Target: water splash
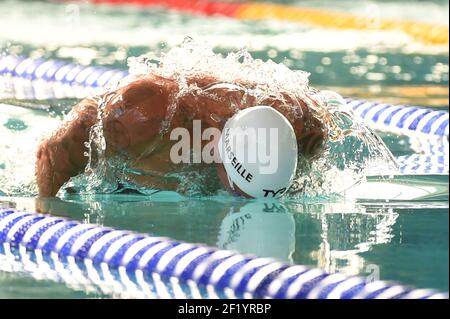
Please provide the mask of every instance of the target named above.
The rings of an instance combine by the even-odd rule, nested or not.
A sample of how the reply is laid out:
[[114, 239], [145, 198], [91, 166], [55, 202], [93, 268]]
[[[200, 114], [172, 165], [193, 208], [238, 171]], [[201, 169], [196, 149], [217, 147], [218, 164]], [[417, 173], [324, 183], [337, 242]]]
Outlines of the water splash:
[[334, 92], [324, 91], [320, 93], [325, 101], [328, 113], [326, 117], [326, 124], [328, 128], [329, 138], [325, 149], [319, 158], [312, 161], [299, 158], [300, 162], [296, 175], [296, 180], [291, 188], [290, 193], [296, 196], [316, 196], [326, 194], [338, 194], [361, 182], [365, 181], [365, 176], [376, 175], [391, 175], [398, 172], [398, 166], [394, 157], [380, 137], [359, 118], [354, 114], [351, 108], [346, 106], [345, 101]]
[[[90, 130], [89, 141], [85, 144], [88, 161], [85, 172], [71, 179], [63, 188], [84, 194], [105, 193], [112, 193], [123, 187], [147, 194], [152, 194], [156, 190], [148, 185], [144, 187], [137, 185], [129, 180], [126, 173], [127, 165], [123, 158], [107, 156], [108, 145], [103, 133], [103, 110], [115, 90], [126, 85], [135, 79], [150, 73], [176, 80], [180, 89], [172, 94], [170, 110], [166, 119], [161, 125], [161, 134], [166, 133], [173, 115], [177, 109], [179, 98], [192, 92], [206, 94], [210, 94], [211, 88], [220, 88], [244, 90], [246, 96], [254, 98], [257, 103], [269, 97], [286, 101], [286, 96], [295, 101], [306, 101], [314, 117], [325, 123], [328, 133], [328, 140], [325, 150], [313, 159], [299, 158], [299, 165], [295, 181], [289, 192], [289, 197], [313, 197], [330, 194], [339, 193], [377, 171], [383, 175], [395, 166], [392, 155], [378, 136], [353, 115], [351, 111], [341, 104], [332, 103], [325, 95], [309, 85], [309, 73], [302, 71], [294, 71], [282, 64], [255, 59], [244, 49], [226, 55], [216, 54], [211, 47], [188, 38], [179, 46], [173, 48], [166, 53], [158, 55], [129, 58], [130, 76], [105, 90], [105, 94], [96, 98], [99, 106], [98, 121]], [[203, 196], [220, 192], [221, 188], [213, 169], [201, 170], [193, 166], [175, 169], [160, 179], [178, 179], [178, 192], [191, 196]], [[206, 74], [218, 79], [212, 86], [201, 88], [189, 83], [188, 79], [199, 74]], [[239, 86], [239, 82], [252, 84], [250, 88]], [[35, 173], [30, 173], [30, 181]]]
[[35, 110], [31, 111], [26, 109], [5, 104], [0, 104], [1, 111], [0, 114], [0, 195], [4, 195], [11, 196], [16, 194], [20, 194], [24, 196], [31, 196], [37, 194], [37, 188], [35, 182], [35, 162], [37, 147], [42, 137], [50, 135], [52, 130], [56, 129], [60, 122], [58, 118], [52, 117]]
[[[215, 87], [219, 86], [232, 90], [238, 82], [251, 83], [252, 89], [237, 87], [245, 90], [245, 94], [261, 101], [269, 97], [285, 100], [286, 94], [293, 100], [306, 101], [314, 116], [326, 125], [328, 133], [328, 141], [323, 154], [313, 159], [299, 158], [299, 166], [294, 184], [289, 193], [291, 197], [305, 196], [310, 197], [341, 192], [359, 182], [363, 181], [365, 176], [378, 174], [389, 175], [396, 171], [397, 167], [393, 156], [380, 137], [355, 116], [350, 108], [346, 107], [344, 102], [340, 102], [309, 86], [309, 73], [302, 71], [294, 71], [282, 64], [255, 59], [244, 49], [226, 55], [216, 54], [210, 46], [186, 38], [182, 44], [161, 55], [134, 57], [128, 59], [131, 77], [137, 77], [151, 73], [167, 78], [175, 78], [181, 89], [175, 96], [175, 100], [193, 91], [204, 94], [210, 88], [202, 89], [194, 85], [188, 85], [188, 79], [197, 74], [206, 74], [216, 79]], [[178, 174], [183, 186], [193, 182], [192, 174]], [[161, 128], [163, 134], [177, 106], [176, 101], [172, 106], [166, 122]], [[193, 193], [183, 187], [179, 190], [185, 193]]]
[[114, 160], [107, 157], [107, 143], [104, 134], [103, 118], [105, 107], [113, 96], [112, 92], [119, 85], [116, 83], [105, 89], [105, 93], [101, 95], [92, 97], [97, 103], [98, 108], [97, 117], [97, 122], [90, 128], [88, 141], [84, 143], [86, 150], [83, 155], [88, 158], [84, 173], [70, 179], [63, 187], [63, 189], [82, 194], [111, 193], [117, 188], [119, 178], [116, 175]]

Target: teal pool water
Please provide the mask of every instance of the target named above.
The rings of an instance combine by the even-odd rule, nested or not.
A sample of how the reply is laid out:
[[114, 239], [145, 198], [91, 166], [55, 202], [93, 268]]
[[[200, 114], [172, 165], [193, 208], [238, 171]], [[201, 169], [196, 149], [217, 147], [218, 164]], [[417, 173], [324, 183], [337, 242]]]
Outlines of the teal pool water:
[[[208, 245], [266, 257], [273, 257], [290, 264], [301, 264], [320, 268], [332, 272], [339, 271], [349, 274], [357, 274], [377, 279], [397, 281], [422, 288], [434, 288], [444, 291], [448, 291], [448, 205], [445, 201], [433, 202], [408, 201], [393, 203], [332, 203], [269, 202], [234, 200], [228, 198], [186, 199], [172, 193], [161, 193], [154, 197], [105, 195], [86, 198], [73, 195], [63, 199], [46, 200], [38, 204], [54, 214], [81, 221], [101, 224], [119, 229], [125, 229], [158, 236], [166, 236], [177, 240]], [[16, 273], [11, 271], [1, 272], [1, 297], [97, 297], [99, 293], [89, 293], [79, 290], [69, 291], [63, 283], [57, 284], [50, 281], [39, 282], [27, 276], [26, 272]], [[8, 199], [18, 208], [34, 206], [34, 199], [2, 198], [3, 206]], [[9, 267], [3, 266], [4, 271]]]
[[[39, 139], [53, 130], [76, 100], [26, 101], [10, 98], [0, 99], [0, 208], [39, 209], [80, 221], [139, 232], [275, 258], [291, 264], [300, 264], [317, 267], [333, 272], [337, 271], [399, 282], [417, 287], [449, 291], [448, 202], [448, 173], [437, 175], [400, 175], [368, 178], [367, 182], [350, 189], [340, 198], [309, 198], [276, 202], [249, 201], [224, 195], [201, 198], [187, 198], [173, 192], [158, 192], [151, 196], [135, 195], [104, 195], [86, 196], [66, 194], [54, 199], [37, 199], [34, 181], [34, 152]], [[68, 60], [87, 65], [100, 65], [126, 69], [126, 57], [163, 51], [179, 43], [187, 35], [210, 42], [217, 52], [225, 53], [245, 45], [254, 57], [284, 63], [292, 69], [301, 69], [311, 72], [310, 83], [320, 88], [332, 88], [344, 95], [394, 103], [408, 103], [448, 111], [448, 49], [425, 46], [397, 34], [385, 34], [381, 37], [359, 31], [345, 33], [335, 30], [318, 30], [304, 25], [238, 21], [217, 17], [202, 18], [158, 9], [138, 10], [134, 8], [80, 6], [72, 7], [57, 3], [3, 1], [0, 5], [0, 13], [17, 32], [13, 34], [4, 28], [0, 32], [1, 53]], [[0, 248], [0, 298], [74, 298], [115, 297], [113, 295], [43, 278], [18, 269], [4, 259], [4, 251]], [[428, 2], [430, 14], [425, 18], [419, 4], [381, 1], [380, 8], [392, 15], [401, 12], [413, 19], [444, 23], [448, 18], [448, 3], [442, 1]], [[412, 137], [378, 132], [394, 156], [424, 154], [423, 142]], [[38, 19], [42, 28], [40, 36], [33, 36], [32, 26]], [[337, 9], [346, 10], [351, 6], [351, 1], [341, 1]], [[48, 111], [30, 109], [37, 106], [44, 106]], [[204, 33], [204, 27], [214, 27], [210, 33]], [[365, 11], [363, 2], [355, 11]]]

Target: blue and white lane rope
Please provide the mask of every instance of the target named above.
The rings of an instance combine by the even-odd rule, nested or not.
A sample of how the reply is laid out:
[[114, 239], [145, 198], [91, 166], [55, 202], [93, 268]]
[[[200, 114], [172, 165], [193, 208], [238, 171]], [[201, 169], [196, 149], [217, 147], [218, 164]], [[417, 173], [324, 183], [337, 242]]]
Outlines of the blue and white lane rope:
[[[121, 70], [110, 69], [103, 67], [80, 66], [76, 64], [53, 60], [24, 58], [10, 55], [0, 57], [0, 98], [32, 99], [39, 100], [65, 98], [81, 98], [100, 92], [103, 87], [121, 80], [127, 76], [128, 72]], [[449, 137], [449, 112], [438, 111], [415, 106], [394, 105], [375, 102], [371, 102], [348, 98], [346, 101], [356, 114], [374, 129], [403, 134], [414, 133]]]
[[399, 171], [403, 174], [449, 174], [449, 145], [447, 137], [425, 135], [427, 136], [419, 135], [414, 136], [408, 135], [408, 140], [409, 146], [414, 153], [414, 154], [398, 156], [396, 160], [399, 166]]
[[95, 94], [99, 92], [106, 86], [111, 83], [115, 83], [128, 75], [126, 71], [118, 70], [102, 67], [81, 66], [76, 64], [61, 61], [18, 57], [9, 55], [0, 57], [0, 97], [6, 98], [27, 99], [41, 100], [67, 98], [83, 98], [91, 94]]
[[411, 154], [413, 155], [398, 156], [396, 159], [399, 166], [399, 169], [402, 174], [449, 174], [449, 158], [448, 154], [437, 155], [433, 155]]
[[348, 106], [353, 110], [355, 114], [371, 127], [377, 130], [385, 131], [394, 133], [405, 134], [417, 133], [425, 135], [449, 136], [449, 113], [444, 111], [438, 111], [416, 106], [394, 105], [375, 102], [364, 101], [350, 98], [347, 98], [346, 101]]
[[[0, 213], [0, 243], [7, 243], [7, 247], [13, 247], [34, 252], [39, 256], [51, 256], [84, 263], [102, 268], [114, 269], [119, 273], [135, 273], [138, 277], [136, 281], [145, 282], [146, 278], [153, 278], [155, 286], [159, 282], [175, 282], [188, 287], [194, 286], [209, 293], [220, 292], [220, 297], [257, 298], [320, 298], [349, 299], [353, 298], [372, 299], [377, 298], [448, 299], [448, 293], [441, 293], [428, 289], [416, 289], [383, 281], [366, 282], [364, 278], [347, 276], [339, 273], [329, 274], [321, 270], [298, 265], [291, 266], [268, 258], [260, 258], [204, 246], [174, 241], [166, 238], [155, 237], [88, 224], [84, 224], [58, 217], [13, 210], [3, 209]], [[203, 297], [200, 293], [195, 297]]]

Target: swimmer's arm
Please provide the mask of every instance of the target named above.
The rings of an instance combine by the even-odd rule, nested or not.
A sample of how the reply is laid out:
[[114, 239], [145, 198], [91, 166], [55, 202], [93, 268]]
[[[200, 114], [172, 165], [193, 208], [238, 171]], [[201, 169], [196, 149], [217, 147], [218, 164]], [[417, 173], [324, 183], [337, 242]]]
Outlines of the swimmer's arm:
[[40, 197], [50, 197], [55, 196], [61, 186], [71, 178], [81, 172], [85, 167], [87, 163], [87, 157], [83, 155], [86, 150], [84, 143], [88, 141], [90, 128], [97, 122], [97, 102], [90, 99], [85, 99], [78, 104], [72, 109], [70, 120], [66, 121], [53, 135], [42, 142], [39, 146], [37, 154], [36, 169], [36, 180]]
[[[175, 90], [173, 82], [153, 77], [146, 77], [137, 80], [117, 90], [101, 97], [104, 103], [102, 119], [103, 123], [103, 131], [107, 144], [107, 156], [113, 155], [117, 153], [123, 153], [132, 158], [138, 158], [149, 143], [158, 135], [162, 122], [165, 118], [169, 100], [169, 93]], [[98, 102], [91, 99], [85, 99], [72, 109], [70, 119], [63, 124], [53, 135], [42, 142], [38, 149], [36, 167], [36, 179], [40, 197], [50, 197], [55, 196], [61, 186], [71, 178], [82, 172], [87, 164], [88, 158], [83, 154], [87, 151], [85, 144], [89, 139], [90, 128], [98, 121]]]

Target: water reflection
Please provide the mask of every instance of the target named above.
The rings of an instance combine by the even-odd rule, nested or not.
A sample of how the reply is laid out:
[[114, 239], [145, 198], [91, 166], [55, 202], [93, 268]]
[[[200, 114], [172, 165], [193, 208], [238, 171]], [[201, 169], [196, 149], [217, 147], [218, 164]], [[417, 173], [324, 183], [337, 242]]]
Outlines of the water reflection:
[[231, 206], [230, 211], [223, 219], [220, 225], [217, 244], [219, 248], [239, 251], [263, 257], [272, 257], [285, 262], [293, 263], [292, 255], [295, 249], [295, 222], [294, 217], [283, 204], [275, 202], [253, 202], [238, 206]]
[[339, 271], [355, 275], [369, 271], [368, 266], [361, 254], [370, 251], [374, 245], [385, 244], [390, 243], [393, 238], [393, 227], [399, 215], [391, 209], [386, 208], [373, 211], [362, 208], [359, 213], [354, 213], [320, 214], [320, 218], [322, 229], [321, 237], [322, 241], [318, 250], [311, 252], [313, 259], [317, 259], [317, 266], [328, 272], [334, 272]]
[[[349, 274], [364, 274], [368, 265], [363, 254], [373, 249], [375, 245], [388, 244], [392, 241], [401, 242], [401, 232], [394, 235], [393, 228], [399, 215], [392, 207], [377, 206], [352, 203], [320, 203], [310, 204], [290, 202], [233, 201], [217, 199], [188, 201], [181, 197], [177, 197], [165, 198], [166, 194], [152, 200], [145, 200], [140, 196], [96, 195], [88, 198], [77, 196], [69, 196], [63, 199], [48, 199], [38, 200], [35, 205], [31, 200], [21, 199], [9, 200], [18, 208], [38, 209], [50, 213], [80, 220], [86, 223], [95, 223], [120, 229], [127, 229], [188, 242], [200, 243], [262, 257], [271, 257], [292, 264], [303, 264], [319, 267], [330, 272], [342, 271]], [[9, 202], [5, 200], [3, 207]]]
[[157, 236], [163, 236], [186, 242], [204, 244], [264, 257], [272, 257], [287, 263], [319, 267], [329, 272], [337, 271], [365, 276], [376, 275], [374, 279], [394, 280], [420, 287], [448, 290], [448, 202], [379, 202], [375, 203], [337, 202], [318, 203], [284, 202], [269, 202], [233, 200], [228, 197], [217, 197], [200, 200], [187, 199], [173, 193], [162, 193], [149, 197], [125, 195], [67, 196], [62, 199], [47, 199], [36, 202], [30, 198], [0, 198], [0, 207], [14, 207], [32, 211], [38, 208], [44, 211], [89, 223], [95, 223], [120, 229], [125, 229]]

